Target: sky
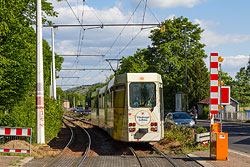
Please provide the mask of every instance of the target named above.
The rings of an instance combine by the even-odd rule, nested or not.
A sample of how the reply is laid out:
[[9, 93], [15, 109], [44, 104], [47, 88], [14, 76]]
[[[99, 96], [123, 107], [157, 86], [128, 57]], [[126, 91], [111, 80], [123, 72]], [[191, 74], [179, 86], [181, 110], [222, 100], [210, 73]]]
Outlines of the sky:
[[[224, 58], [221, 69], [234, 78], [239, 69], [246, 66], [249, 60], [250, 48], [250, 18], [247, 13], [250, 5], [250, 1], [244, 0], [143, 0], [85, 0], [70, 0], [59, 2], [55, 0], [47, 0], [55, 7], [55, 11], [59, 13], [57, 18], [48, 18], [56, 24], [96, 24], [121, 23], [158, 23], [170, 18], [183, 16], [186, 17], [195, 24], [199, 24], [204, 31], [201, 35], [202, 36], [201, 43], [205, 44], [205, 51], [208, 56], [211, 53], [217, 53]], [[65, 85], [60, 87], [64, 90], [76, 86], [93, 84], [99, 82], [105, 82], [106, 78], [114, 72], [105, 70], [102, 71], [97, 69], [110, 69], [108, 62], [104, 59], [127, 57], [134, 54], [138, 48], [147, 48], [151, 43], [149, 38], [150, 32], [154, 27], [149, 27], [141, 30], [142, 27], [95, 27], [95, 29], [90, 29], [79, 27], [60, 27], [56, 30], [55, 39], [55, 52], [60, 55], [70, 54], [73, 55], [79, 54], [104, 55], [106, 56], [72, 57], [64, 57], [65, 59], [62, 68], [96, 69], [88, 71], [67, 71], [63, 70], [56, 74], [61, 77], [80, 77], [78, 78], [61, 78], [57, 79], [57, 85]], [[51, 46], [51, 28], [43, 27], [43, 38], [47, 40]], [[204, 60], [209, 68], [209, 58]], [[112, 66], [116, 67], [116, 62], [112, 62]], [[149, 6], [145, 9], [145, 3]]]

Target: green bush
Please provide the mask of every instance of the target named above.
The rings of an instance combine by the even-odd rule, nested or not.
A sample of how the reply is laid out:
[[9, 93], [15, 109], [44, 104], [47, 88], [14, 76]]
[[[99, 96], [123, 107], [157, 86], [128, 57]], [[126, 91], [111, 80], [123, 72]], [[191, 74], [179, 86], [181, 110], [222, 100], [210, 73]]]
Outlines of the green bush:
[[196, 133], [200, 134], [201, 133], [205, 133], [209, 131], [205, 128], [201, 126], [200, 126], [198, 127], [197, 127], [195, 131], [196, 131]]
[[161, 145], [163, 145], [164, 149], [169, 152], [171, 152], [185, 154], [195, 151], [206, 150], [210, 149], [209, 148], [208, 146], [204, 146], [200, 144], [195, 142], [195, 134], [199, 132], [201, 132], [202, 133], [208, 131], [204, 128], [202, 127], [196, 128], [198, 129], [189, 128], [184, 126], [180, 126], [172, 125], [170, 129], [165, 129], [165, 137], [160, 142]]
[[201, 119], [208, 119], [209, 117], [209, 107], [204, 107], [203, 110], [202, 114], [198, 117]]
[[180, 126], [172, 125], [170, 130], [166, 130], [165, 133], [165, 139], [169, 141], [169, 140], [172, 141], [176, 141], [180, 142], [181, 145], [186, 146], [193, 146], [195, 144], [194, 139], [194, 129], [185, 127], [186, 126]]
[[[33, 134], [32, 141], [36, 143], [36, 104], [35, 97], [33, 94], [32, 96], [26, 97], [26, 99], [13, 107], [5, 116], [2, 111], [0, 114], [0, 126], [17, 127], [27, 127], [32, 128], [32, 136]], [[62, 120], [63, 112], [62, 107], [61, 107], [56, 103], [54, 99], [49, 98], [45, 98], [45, 138], [46, 142], [49, 141], [56, 136], [60, 129], [62, 125]]]
[[54, 99], [50, 98], [46, 98], [45, 101], [45, 137], [46, 141], [48, 141], [55, 137], [58, 133], [60, 130], [62, 126], [62, 122], [63, 110], [61, 106], [56, 103]]

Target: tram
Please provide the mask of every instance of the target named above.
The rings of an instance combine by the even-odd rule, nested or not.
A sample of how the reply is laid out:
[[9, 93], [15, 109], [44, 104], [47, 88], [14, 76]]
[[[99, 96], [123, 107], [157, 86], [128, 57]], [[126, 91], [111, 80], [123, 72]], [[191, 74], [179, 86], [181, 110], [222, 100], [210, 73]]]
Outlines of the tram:
[[91, 96], [91, 123], [107, 131], [113, 139], [126, 142], [143, 142], [158, 141], [164, 137], [164, 119], [163, 112], [164, 114], [163, 93], [163, 87], [161, 75], [154, 73], [127, 73], [125, 74], [117, 75], [105, 86], [95, 91]]

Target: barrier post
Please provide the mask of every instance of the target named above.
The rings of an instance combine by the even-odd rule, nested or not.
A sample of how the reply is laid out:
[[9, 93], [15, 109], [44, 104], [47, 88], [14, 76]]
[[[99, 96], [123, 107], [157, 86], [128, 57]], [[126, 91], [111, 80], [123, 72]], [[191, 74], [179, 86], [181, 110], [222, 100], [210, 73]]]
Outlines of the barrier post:
[[[210, 116], [211, 120], [210, 129], [211, 133], [210, 134], [210, 157], [211, 159], [220, 160], [228, 160], [228, 133], [223, 133], [222, 130], [222, 109], [223, 111], [222, 104], [222, 96], [221, 91], [222, 93], [221, 68], [221, 63], [220, 66], [220, 79], [218, 83], [218, 67], [219, 63], [217, 62], [222, 62], [224, 58], [220, 57], [222, 56], [218, 57], [218, 53], [211, 53], [210, 56]], [[220, 123], [214, 123], [214, 114], [218, 114], [218, 113], [219, 108], [220, 110]], [[230, 99], [229, 102], [230, 104]]]
[[[0, 152], [5, 153], [25, 153], [30, 155], [31, 157], [31, 151], [32, 133], [32, 128], [25, 128], [7, 127], [0, 127], [0, 136], [2, 136], [3, 140], [4, 143], [1, 143]], [[11, 141], [12, 140], [24, 140], [24, 138], [22, 137], [30, 137], [30, 144], [28, 149], [24, 148], [16, 148], [13, 143], [13, 148], [6, 148], [5, 144]], [[28, 141], [26, 138], [25, 140]]]

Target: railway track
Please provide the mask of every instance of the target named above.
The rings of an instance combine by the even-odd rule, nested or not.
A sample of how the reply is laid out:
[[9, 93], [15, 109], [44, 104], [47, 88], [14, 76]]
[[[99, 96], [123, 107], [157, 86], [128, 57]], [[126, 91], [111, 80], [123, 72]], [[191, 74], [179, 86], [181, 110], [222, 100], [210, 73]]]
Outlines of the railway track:
[[[130, 150], [134, 156], [137, 160], [139, 166], [142, 167], [149, 167], [153, 166], [156, 167], [161, 166], [174, 167], [178, 167], [178, 165], [169, 157], [161, 151], [156, 148], [153, 146], [149, 145], [151, 148], [153, 150], [159, 154], [161, 156], [149, 155], [144, 156], [146, 155], [141, 156], [137, 154], [133, 147], [134, 146], [128, 146]], [[148, 145], [145, 146], [148, 147]], [[166, 160], [163, 160], [164, 159]]]
[[[71, 136], [69, 141], [62, 151], [54, 158], [43, 166], [47, 167], [51, 167], [66, 166], [71, 166], [69, 167], [75, 166], [79, 167], [82, 165], [86, 158], [90, 149], [91, 143], [91, 139], [89, 133], [83, 128], [79, 126], [70, 120], [66, 118], [64, 118], [64, 124], [69, 128], [71, 132]], [[65, 152], [71, 147], [74, 147], [73, 144], [82, 144], [82, 148], [83, 148], [81, 157], [72, 157], [64, 156]], [[76, 142], [76, 140], [77, 136], [76, 131], [78, 132], [79, 133], [79, 129], [78, 131], [76, 130], [73, 130], [73, 128], [77, 128], [82, 130], [80, 131], [86, 135], [88, 140], [86, 141], [89, 143], [82, 143]], [[83, 134], [79, 134], [78, 135], [82, 135]], [[66, 123], [67, 122], [69, 123]], [[72, 125], [69, 125], [70, 124]]]
[[[128, 158], [128, 159], [132, 158], [134, 160], [128, 161], [135, 167], [160, 167], [164, 166], [171, 167], [198, 167], [202, 166], [193, 161], [187, 157], [183, 155], [173, 156], [174, 155], [169, 156], [165, 154], [150, 144], [140, 143], [129, 143], [121, 142], [115, 143], [115, 140], [111, 140], [109, 142], [107, 134], [103, 133], [104, 131], [98, 127], [93, 128], [93, 126], [89, 121], [82, 118], [67, 117], [76, 123], [80, 126], [89, 127], [88, 130], [94, 140], [91, 149], [98, 153], [99, 156], [104, 158], [103, 156], [107, 155], [110, 157], [120, 155], [124, 159]], [[105, 166], [106, 160], [102, 159], [104, 164], [95, 164], [98, 166]], [[113, 149], [109, 150], [110, 147], [118, 147], [115, 152]], [[121, 165], [122, 161], [121, 159], [118, 166], [124, 167], [124, 165]], [[101, 140], [97, 143], [96, 140]], [[89, 166], [89, 163], [84, 164]], [[109, 165], [113, 167], [112, 163]], [[116, 160], [111, 160], [114, 161]]]

